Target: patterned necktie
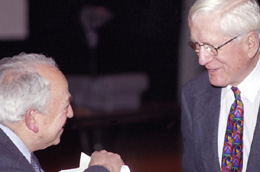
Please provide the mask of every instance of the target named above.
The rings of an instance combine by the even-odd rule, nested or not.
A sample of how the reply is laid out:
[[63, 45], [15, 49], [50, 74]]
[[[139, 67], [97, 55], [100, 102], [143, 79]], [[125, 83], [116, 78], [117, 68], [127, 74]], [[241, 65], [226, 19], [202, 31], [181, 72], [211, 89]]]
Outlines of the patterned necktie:
[[34, 153], [31, 153], [31, 164], [35, 171], [38, 172], [44, 172], [44, 171], [41, 167], [36, 156], [35, 157]]
[[224, 143], [222, 158], [222, 164], [221, 171], [224, 172], [240, 172], [242, 171], [243, 159], [243, 104], [241, 100], [240, 93], [240, 92], [237, 87], [231, 87], [232, 91], [233, 91], [235, 96], [235, 100], [231, 107], [227, 123], [227, 127], [225, 136]]

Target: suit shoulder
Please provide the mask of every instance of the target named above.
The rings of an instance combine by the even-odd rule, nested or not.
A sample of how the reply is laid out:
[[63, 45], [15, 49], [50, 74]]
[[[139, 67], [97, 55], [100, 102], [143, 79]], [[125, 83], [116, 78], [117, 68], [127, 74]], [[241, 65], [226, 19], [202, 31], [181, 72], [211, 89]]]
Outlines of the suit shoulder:
[[18, 149], [4, 132], [0, 128], [0, 171], [12, 171], [29, 172], [33, 171], [33, 169], [29, 162], [28, 162], [24, 156]]
[[184, 85], [182, 89], [186, 91], [194, 91], [198, 92], [200, 90], [204, 90], [208, 88], [208, 87], [212, 87], [212, 86], [209, 81], [208, 73], [209, 72], [205, 71], [203, 72], [199, 75], [196, 77], [192, 79]]

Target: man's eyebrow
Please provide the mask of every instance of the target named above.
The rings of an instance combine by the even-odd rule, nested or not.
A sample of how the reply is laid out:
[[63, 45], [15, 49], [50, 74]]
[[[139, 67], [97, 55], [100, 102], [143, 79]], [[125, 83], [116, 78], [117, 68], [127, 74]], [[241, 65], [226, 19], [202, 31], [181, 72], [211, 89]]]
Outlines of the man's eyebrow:
[[72, 97], [70, 94], [64, 101], [65, 104], [70, 104]]
[[72, 99], [72, 95], [70, 93], [68, 100], [69, 103], [71, 103]]

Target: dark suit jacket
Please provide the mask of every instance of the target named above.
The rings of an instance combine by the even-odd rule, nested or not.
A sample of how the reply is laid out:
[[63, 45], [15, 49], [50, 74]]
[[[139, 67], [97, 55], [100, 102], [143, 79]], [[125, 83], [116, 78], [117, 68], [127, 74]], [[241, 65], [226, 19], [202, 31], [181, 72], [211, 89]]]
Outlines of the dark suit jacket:
[[[220, 168], [218, 156], [218, 128], [220, 108], [221, 94], [221, 88], [214, 87], [210, 84], [207, 71], [205, 71], [200, 75], [196, 78], [192, 80], [185, 85], [182, 90], [181, 100], [182, 104], [182, 130], [184, 146], [183, 161], [183, 172], [220, 172]], [[251, 151], [249, 157], [247, 167], [247, 172], [260, 172], [260, 123], [259, 110], [254, 136], [251, 147]]]
[[3, 172], [35, 172], [31, 165], [23, 155], [18, 149], [4, 132], [0, 129], [0, 171]]
[[[23, 155], [18, 149], [4, 132], [0, 129], [0, 172], [35, 172], [31, 165]], [[107, 169], [101, 166], [94, 166], [87, 169], [86, 172], [109, 172]]]

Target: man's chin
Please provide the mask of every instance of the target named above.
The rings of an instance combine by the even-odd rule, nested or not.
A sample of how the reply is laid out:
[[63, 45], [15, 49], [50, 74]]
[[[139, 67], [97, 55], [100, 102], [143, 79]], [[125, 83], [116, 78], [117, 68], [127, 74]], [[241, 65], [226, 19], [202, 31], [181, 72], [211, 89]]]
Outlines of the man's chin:
[[212, 85], [216, 87], [225, 87], [228, 85], [222, 80], [224, 79], [219, 79], [219, 77], [217, 77], [209, 75], [209, 80], [211, 84]]
[[215, 87], [226, 87], [226, 84], [225, 84], [221, 82], [212, 81], [210, 80], [211, 85]]
[[58, 145], [60, 142], [60, 137], [56, 138], [52, 143], [52, 145]]
[[61, 140], [61, 136], [63, 132], [63, 128], [58, 135], [52, 143], [52, 145], [58, 145], [59, 144]]

